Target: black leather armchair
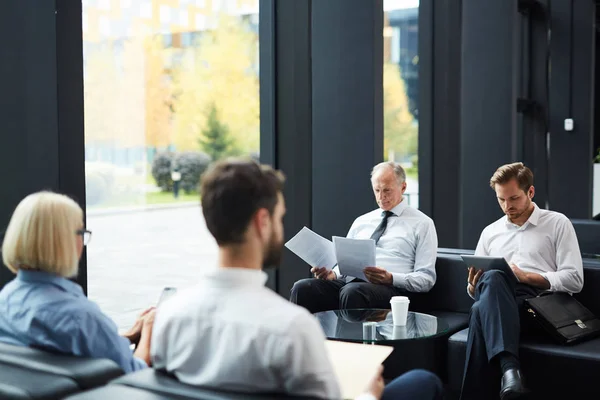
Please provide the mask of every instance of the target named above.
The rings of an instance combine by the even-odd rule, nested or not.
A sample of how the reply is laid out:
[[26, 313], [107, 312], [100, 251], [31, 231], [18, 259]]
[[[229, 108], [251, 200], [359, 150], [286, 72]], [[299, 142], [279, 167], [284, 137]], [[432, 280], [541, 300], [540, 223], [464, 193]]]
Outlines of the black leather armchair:
[[21, 346], [16, 346], [0, 343], [0, 398], [23, 399], [56, 399], [74, 393], [104, 385], [109, 381], [122, 375], [123, 371], [113, 361], [102, 359], [90, 359], [86, 358], [53, 354], [45, 351]]

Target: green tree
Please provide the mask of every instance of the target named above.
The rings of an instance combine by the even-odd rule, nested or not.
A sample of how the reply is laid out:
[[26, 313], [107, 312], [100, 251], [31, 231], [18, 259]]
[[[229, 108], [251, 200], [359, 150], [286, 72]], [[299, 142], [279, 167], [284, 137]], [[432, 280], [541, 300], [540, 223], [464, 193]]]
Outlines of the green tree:
[[258, 64], [258, 35], [249, 27], [248, 23], [235, 16], [220, 15], [214, 17], [215, 24], [212, 29], [204, 31], [199, 41], [193, 46], [182, 50], [182, 62], [173, 68], [174, 88], [174, 143], [178, 151], [196, 150], [198, 140], [207, 124], [207, 113], [198, 113], [198, 110], [207, 110], [213, 103], [218, 111], [220, 120], [226, 123], [231, 137], [239, 150], [246, 154], [259, 151], [260, 114]]
[[220, 121], [216, 105], [213, 102], [209, 107], [206, 125], [202, 132], [202, 137], [200, 137], [198, 141], [202, 150], [208, 154], [212, 160], [217, 160], [227, 156], [234, 155], [237, 153], [234, 146], [234, 140], [229, 131], [228, 126]]

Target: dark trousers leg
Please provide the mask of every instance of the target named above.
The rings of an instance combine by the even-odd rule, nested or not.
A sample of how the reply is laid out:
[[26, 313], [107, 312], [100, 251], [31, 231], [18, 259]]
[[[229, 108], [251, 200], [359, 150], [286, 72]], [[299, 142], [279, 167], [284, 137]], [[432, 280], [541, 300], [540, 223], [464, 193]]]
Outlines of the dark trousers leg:
[[525, 285], [516, 285], [502, 271], [489, 271], [482, 276], [475, 292], [475, 302], [472, 306], [470, 316], [465, 369], [461, 395], [461, 399], [471, 399], [494, 398], [498, 396], [500, 372], [497, 365], [490, 362], [499, 354], [506, 351], [518, 357], [520, 330], [520, 311], [522, 303], [525, 298], [534, 297], [540, 291]]
[[306, 308], [309, 312], [314, 313], [323, 311], [340, 309], [340, 291], [346, 284], [344, 280], [338, 279], [329, 281], [313, 278], [298, 280], [291, 289], [290, 301], [296, 304]]
[[397, 400], [401, 399], [428, 400], [437, 400], [443, 398], [443, 387], [439, 378], [433, 373], [423, 370], [412, 370], [395, 379], [386, 386], [383, 393], [382, 400]]
[[390, 297], [406, 294], [401, 290], [392, 286], [382, 285], [365, 282], [358, 282], [354, 281], [345, 285], [340, 291], [339, 301], [341, 309], [377, 308], [390, 309]]

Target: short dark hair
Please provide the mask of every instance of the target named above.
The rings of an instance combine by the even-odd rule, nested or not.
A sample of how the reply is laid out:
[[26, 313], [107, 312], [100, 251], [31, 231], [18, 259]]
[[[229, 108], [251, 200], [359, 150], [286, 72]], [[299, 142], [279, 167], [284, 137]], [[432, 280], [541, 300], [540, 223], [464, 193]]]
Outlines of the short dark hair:
[[494, 190], [497, 183], [501, 185], [509, 182], [510, 180], [515, 179], [522, 190], [526, 193], [533, 184], [533, 172], [521, 162], [512, 163], [504, 165], [498, 168], [490, 180], [490, 186]]
[[282, 192], [285, 178], [282, 173], [266, 165], [262, 165], [252, 160], [240, 159], [227, 159], [213, 163], [201, 178], [201, 200], [202, 210], [208, 229], [214, 237], [220, 246], [243, 243], [245, 233], [252, 217], [259, 209], [264, 208], [272, 215], [278, 200], [278, 194]]

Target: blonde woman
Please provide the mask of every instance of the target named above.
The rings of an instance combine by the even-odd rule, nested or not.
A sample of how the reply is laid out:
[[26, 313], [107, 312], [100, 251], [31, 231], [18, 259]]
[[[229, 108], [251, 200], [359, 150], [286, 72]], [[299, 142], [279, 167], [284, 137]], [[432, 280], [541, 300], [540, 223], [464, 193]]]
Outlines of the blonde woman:
[[[19, 203], [12, 216], [5, 234], [2, 250], [3, 263], [17, 276], [0, 291], [0, 341], [5, 343], [40, 348], [49, 351], [88, 357], [113, 359], [126, 373], [145, 368], [150, 364], [150, 342], [155, 310], [148, 309], [125, 336], [120, 336], [115, 323], [103, 313], [97, 305], [86, 298], [81, 287], [68, 279], [77, 276], [79, 261], [83, 248], [91, 239], [91, 232], [83, 228], [83, 212], [76, 202], [66, 196], [50, 192], [40, 192], [28, 196]], [[135, 352], [131, 351], [130, 344], [138, 342]]]

